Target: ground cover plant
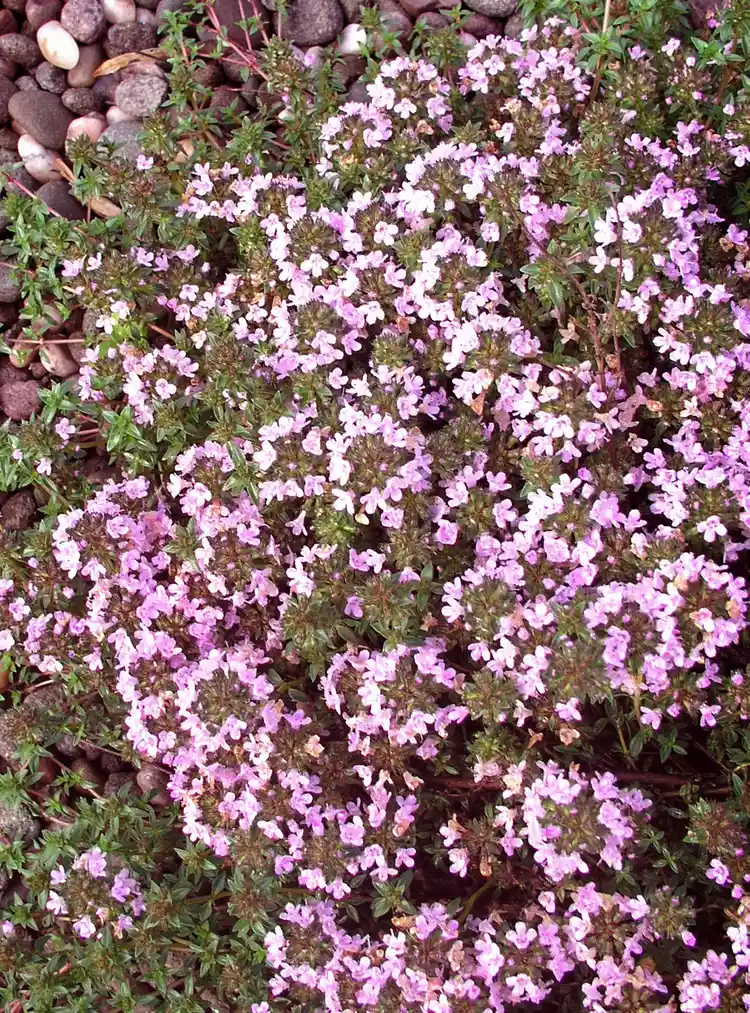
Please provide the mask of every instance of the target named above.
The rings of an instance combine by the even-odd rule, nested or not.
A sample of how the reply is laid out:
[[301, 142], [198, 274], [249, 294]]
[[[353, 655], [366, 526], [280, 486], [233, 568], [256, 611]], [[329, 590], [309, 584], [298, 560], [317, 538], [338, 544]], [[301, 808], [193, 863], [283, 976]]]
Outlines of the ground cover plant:
[[[1, 995], [8, 1010], [331, 1011], [745, 1011], [750, 997], [750, 915], [747, 549], [750, 545], [750, 438], [747, 163], [750, 159], [750, 96], [745, 78], [750, 12], [740, 1], [694, 28], [681, 4], [634, 0], [618, 4], [525, 3], [525, 33], [464, 46], [459, 21], [400, 53], [371, 19], [368, 102], [341, 102], [332, 61], [307, 67], [283, 41], [232, 51], [268, 88], [259, 115], [225, 132], [201, 100], [195, 69], [210, 57], [188, 33], [194, 14], [173, 15], [167, 40], [175, 62], [171, 109], [149, 120], [135, 172], [83, 139], [73, 148], [78, 199], [110, 202], [121, 214], [74, 224], [48, 217], [31, 199], [10, 193], [8, 255], [26, 283], [28, 327], [16, 358], [82, 316], [87, 349], [79, 379], [46, 390], [36, 418], [3, 428], [0, 473], [5, 489], [33, 488], [44, 508], [40, 524], [1, 545], [0, 629], [6, 705], [0, 724], [0, 806], [15, 822], [0, 850], [6, 881], [0, 930]], [[114, 794], [65, 760], [76, 743], [123, 782]], [[87, 463], [105, 453], [111, 473], [93, 485]]]

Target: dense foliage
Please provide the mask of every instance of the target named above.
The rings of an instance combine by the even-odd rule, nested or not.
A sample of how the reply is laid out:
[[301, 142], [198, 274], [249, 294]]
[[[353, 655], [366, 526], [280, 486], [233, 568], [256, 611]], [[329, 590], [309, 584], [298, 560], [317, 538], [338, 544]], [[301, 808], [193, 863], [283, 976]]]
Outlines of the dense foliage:
[[[0, 782], [1, 802], [29, 807], [46, 828], [34, 848], [0, 847], [9, 874], [0, 951], [7, 1008], [93, 1010], [499, 1011], [532, 1005], [563, 1011], [745, 1011], [750, 997], [750, 785], [747, 550], [750, 546], [750, 260], [743, 185], [750, 156], [750, 95], [742, 75], [750, 22], [741, 2], [691, 40], [680, 6], [634, 0], [616, 7], [526, 4], [529, 27], [519, 39], [488, 38], [466, 51], [452, 28], [372, 69], [368, 104], [339, 102], [330, 67], [306, 68], [283, 42], [271, 42], [260, 65], [272, 103], [219, 146], [219, 132], [177, 88], [176, 116], [153, 119], [135, 173], [80, 143], [76, 156], [80, 197], [107, 196], [124, 216], [83, 226], [44, 220], [34, 203], [11, 195], [13, 253], [37, 274], [28, 284], [29, 319], [39, 332], [43, 301], [65, 316], [82, 312], [89, 346], [79, 380], [47, 391], [39, 418], [4, 428], [1, 466], [6, 489], [32, 484], [45, 498], [45, 519], [1, 553], [0, 638], [19, 748]], [[166, 774], [171, 804], [89, 790], [58, 758], [71, 739]], [[98, 488], [87, 483], [81, 463], [99, 446], [117, 470]], [[193, 137], [191, 161], [175, 158], [185, 136]], [[273, 118], [274, 91], [284, 91], [284, 116]]]

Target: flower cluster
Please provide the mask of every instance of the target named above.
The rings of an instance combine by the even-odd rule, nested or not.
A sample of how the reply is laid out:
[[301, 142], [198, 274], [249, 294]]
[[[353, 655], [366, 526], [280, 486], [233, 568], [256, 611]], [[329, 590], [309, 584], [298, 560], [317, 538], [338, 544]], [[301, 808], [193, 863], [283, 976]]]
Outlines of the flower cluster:
[[[70, 261], [65, 274], [101, 332], [81, 371], [80, 402], [113, 429], [126, 420], [133, 454], [172, 441], [151, 472], [113, 481], [54, 519], [47, 558], [31, 557], [31, 579], [0, 584], [0, 638], [36, 671], [118, 696], [129, 747], [166, 771], [185, 835], [236, 869], [233, 902], [263, 943], [270, 996], [309, 1010], [397, 1009], [441, 1013], [565, 1002], [594, 1012], [742, 1009], [750, 992], [750, 891], [742, 817], [721, 816], [737, 831], [720, 843], [700, 812], [683, 844], [693, 863], [685, 891], [663, 838], [674, 811], [653, 786], [629, 787], [641, 751], [657, 762], [699, 744], [750, 712], [738, 651], [749, 626], [744, 554], [750, 545], [748, 234], [730, 221], [716, 193], [745, 158], [737, 137], [696, 116], [654, 126], [643, 101], [605, 86], [579, 59], [584, 33], [556, 19], [513, 40], [490, 37], [475, 46], [452, 78], [421, 58], [385, 62], [364, 103], [347, 103], [321, 127], [315, 175], [303, 179], [218, 160], [194, 165], [176, 213], [204, 247], [130, 249], [128, 261], [153, 270], [148, 283], [127, 294], [110, 285], [108, 257]], [[94, 848], [53, 874], [47, 907], [85, 939], [110, 922], [122, 933], [145, 905], [132, 875]], [[693, 81], [695, 60], [675, 43], [654, 54], [637, 47], [628, 56], [640, 80]], [[736, 904], [730, 928], [712, 919], [703, 939], [695, 896]], [[159, 347], [146, 345], [139, 321], [156, 307], [163, 314]], [[272, 923], [262, 893], [269, 878], [281, 885]]]

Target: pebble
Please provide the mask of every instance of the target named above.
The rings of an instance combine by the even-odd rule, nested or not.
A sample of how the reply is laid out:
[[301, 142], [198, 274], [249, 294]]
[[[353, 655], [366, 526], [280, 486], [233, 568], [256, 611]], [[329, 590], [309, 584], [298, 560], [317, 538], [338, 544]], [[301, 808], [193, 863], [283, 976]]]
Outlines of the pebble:
[[450, 22], [445, 16], [437, 12], [428, 12], [418, 17], [415, 26], [422, 26], [424, 31], [428, 33], [438, 32], [449, 26]]
[[11, 96], [8, 105], [10, 116], [23, 128], [22, 132], [27, 133], [45, 147], [57, 151], [62, 150], [68, 126], [74, 117], [65, 107], [58, 96], [44, 91], [35, 91], [31, 92], [18, 92]]
[[101, 0], [101, 5], [104, 16], [109, 23], [114, 24], [129, 24], [136, 21], [137, 11], [135, 0]]
[[506, 37], [513, 38], [517, 38], [524, 29], [524, 20], [522, 14], [516, 13], [511, 16], [505, 24], [504, 33]]
[[408, 15], [414, 18], [417, 18], [424, 13], [437, 10], [442, 4], [437, 0], [400, 0], [401, 6]]
[[92, 114], [77, 118], [69, 125], [66, 140], [69, 141], [79, 136], [85, 135], [94, 143], [97, 141], [106, 128], [105, 118], [99, 114]]
[[72, 70], [79, 61], [79, 50], [77, 42], [70, 33], [60, 22], [52, 21], [42, 26], [37, 32], [36, 38], [40, 50], [45, 59], [54, 66], [66, 70]]
[[16, 79], [15, 83], [18, 91], [35, 91], [40, 90], [40, 86], [36, 81], [34, 77], [27, 75], [22, 75]]
[[136, 118], [150, 115], [158, 109], [167, 94], [167, 83], [161, 79], [153, 76], [140, 74], [142, 75], [125, 78], [118, 86], [115, 93], [115, 101], [117, 106], [131, 118]]
[[116, 24], [111, 26], [107, 33], [105, 48], [108, 57], [112, 58], [126, 53], [143, 51], [155, 47], [157, 42], [157, 35], [155, 26], [134, 23], [132, 24]]
[[104, 75], [94, 80], [92, 85], [92, 89], [100, 98], [103, 103], [113, 104], [115, 91], [121, 79], [119, 72], [114, 72], [116, 73]]
[[0, 37], [0, 54], [25, 68], [35, 67], [42, 59], [39, 47], [33, 39], [18, 33], [10, 33]]
[[28, 381], [17, 381], [0, 387], [0, 410], [10, 419], [14, 421], [22, 421], [30, 418], [40, 407], [39, 388], [39, 383], [33, 379]]
[[128, 785], [132, 787], [135, 783], [135, 778], [132, 774], [120, 773], [113, 773], [108, 776], [104, 786], [103, 793], [106, 797], [118, 795], [121, 789]]
[[65, 91], [67, 87], [67, 77], [65, 71], [45, 61], [38, 66], [34, 72], [35, 79], [42, 89], [57, 94], [62, 95]]
[[462, 30], [478, 39], [483, 39], [491, 35], [497, 35], [501, 34], [501, 26], [496, 22], [483, 14], [474, 12], [462, 24]]
[[139, 155], [144, 154], [138, 139], [142, 130], [141, 124], [137, 121], [128, 121], [114, 124], [108, 127], [102, 135], [101, 140], [111, 142], [117, 145], [114, 156], [128, 162], [135, 162]]
[[364, 5], [363, 0], [340, 0], [340, 3], [345, 13], [347, 21], [352, 22], [357, 22], [362, 8]]
[[408, 38], [412, 30], [412, 24], [411, 20], [402, 8], [393, 0], [378, 0], [378, 7], [384, 27], [386, 31], [395, 35], [399, 40], [404, 41]]
[[5, 303], [14, 303], [19, 297], [21, 293], [21, 285], [12, 275], [11, 271], [8, 267], [0, 265], [0, 302]]
[[93, 75], [103, 61], [103, 51], [100, 45], [79, 46], [79, 60], [77, 65], [69, 71], [67, 77], [70, 88], [88, 88], [92, 86], [95, 79]]
[[90, 113], [99, 111], [102, 105], [100, 98], [91, 88], [69, 88], [62, 94], [61, 99], [65, 107], [78, 116], [85, 116]]
[[23, 12], [25, 9], [27, 0], [4, 0], [4, 5], [7, 9], [19, 12]]
[[41, 830], [41, 825], [20, 802], [6, 801], [8, 802], [0, 802], [0, 834], [11, 841], [21, 840], [28, 844], [37, 837]]
[[6, 123], [9, 117], [8, 112], [8, 106], [10, 98], [17, 91], [17, 87], [13, 82], [0, 75], [0, 123]]
[[0, 55], [0, 74], [10, 80], [14, 79], [18, 71], [17, 67], [13, 61], [4, 56]]
[[[3, 530], [9, 532], [20, 532], [26, 530], [33, 522], [37, 514], [38, 508], [31, 490], [24, 489], [11, 495], [0, 510], [0, 517], [2, 521]], [[22, 370], [16, 370], [22, 376]]]
[[91, 44], [97, 41], [104, 33], [106, 26], [105, 17], [99, 0], [67, 0], [63, 7], [60, 19], [63, 26], [75, 40], [84, 44]]
[[90, 761], [82, 757], [80, 757], [72, 761], [71, 766], [71, 770], [79, 775], [84, 781], [93, 786], [93, 789], [80, 788], [87, 794], [97, 794], [103, 789], [104, 783], [104, 779], [100, 770]]
[[[71, 194], [69, 184], [65, 181], [51, 182], [44, 185], [37, 191], [37, 196], [49, 207], [68, 220], [81, 220], [85, 218], [85, 210], [78, 200]], [[67, 346], [47, 346], [51, 347], [63, 347], [67, 350]]]
[[338, 52], [342, 55], [358, 55], [361, 51], [362, 46], [366, 43], [367, 37], [367, 32], [360, 23], [353, 22], [346, 26], [340, 36], [338, 42]]
[[138, 772], [136, 778], [138, 786], [154, 806], [162, 807], [170, 804], [172, 800], [167, 790], [168, 777], [167, 773], [157, 766], [150, 764], [144, 764]]
[[159, 23], [155, 13], [146, 9], [138, 8], [136, 19], [137, 23], [144, 25], [152, 26], [155, 30], [158, 24]]
[[517, 0], [465, 0], [466, 6], [472, 10], [491, 17], [505, 18], [510, 16], [515, 12], [517, 5]]
[[61, 179], [61, 175], [59, 171], [55, 166], [55, 162], [58, 156], [55, 152], [44, 151], [44, 153], [32, 156], [26, 159], [23, 164], [25, 168], [34, 179], [43, 184]]
[[158, 63], [152, 60], [144, 59], [139, 60], [135, 60], [130, 63], [119, 72], [122, 80], [129, 77], [144, 76], [155, 77], [165, 81], [165, 75]]
[[[227, 30], [228, 37], [234, 41], [243, 45], [246, 43], [244, 30], [238, 26], [238, 22], [247, 18], [249, 13], [253, 13], [252, 6], [245, 0], [241, 5], [240, 0], [214, 0], [214, 11], [221, 26]], [[156, 10], [157, 18], [164, 9], [179, 10], [183, 4], [183, 0], [161, 0]], [[271, 17], [263, 6], [258, 5], [257, 14], [267, 30], [271, 24]], [[319, 5], [325, 7], [331, 0], [302, 0], [310, 7], [314, 9]], [[262, 35], [260, 31], [249, 34], [252, 45], [259, 45], [262, 41]], [[210, 31], [208, 33], [202, 32], [198, 34], [213, 38], [216, 34]], [[300, 0], [292, 0], [298, 4]]]
[[40, 350], [40, 359], [47, 372], [58, 379], [65, 379], [76, 373], [78, 368], [76, 363], [68, 353], [65, 346], [61, 345], [51, 344], [44, 347]]
[[127, 122], [140, 122], [137, 117], [134, 117], [124, 112], [123, 110], [116, 106], [111, 106], [106, 112], [106, 123], [110, 126]]
[[61, 0], [28, 0], [25, 11], [27, 20], [31, 29], [35, 31], [47, 22], [59, 19], [62, 8]]
[[213, 109], [229, 109], [234, 106], [235, 112], [241, 112], [247, 108], [243, 99], [236, 89], [223, 84], [214, 90], [209, 103], [209, 107]]
[[16, 20], [11, 12], [4, 9], [0, 11], [0, 34], [13, 33], [17, 31], [17, 25]]
[[293, 0], [288, 9], [288, 14], [281, 22], [281, 36], [303, 47], [330, 44], [344, 28], [344, 15], [338, 0]]

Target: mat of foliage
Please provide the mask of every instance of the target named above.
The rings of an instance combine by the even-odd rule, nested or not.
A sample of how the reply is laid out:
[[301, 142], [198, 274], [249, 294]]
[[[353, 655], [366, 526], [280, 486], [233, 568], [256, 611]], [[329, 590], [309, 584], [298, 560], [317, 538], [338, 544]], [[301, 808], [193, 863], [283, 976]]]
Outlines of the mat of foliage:
[[[568, 17], [534, 24], [519, 40], [488, 38], [466, 53], [451, 30], [373, 70], [368, 103], [343, 104], [276, 40], [263, 58], [269, 86], [287, 97], [282, 122], [247, 121], [224, 151], [201, 141], [194, 162], [180, 166], [166, 120], [153, 120], [136, 171], [120, 169], [102, 153], [80, 155], [77, 193], [104, 195], [124, 210], [121, 218], [72, 227], [11, 196], [15, 256], [37, 276], [27, 283], [30, 317], [50, 298], [64, 314], [85, 307], [91, 344], [79, 380], [47, 390], [39, 418], [4, 429], [1, 472], [6, 489], [33, 484], [46, 501], [42, 523], [2, 551], [0, 644], [23, 739], [0, 785], [3, 803], [28, 806], [45, 829], [28, 853], [16, 841], [0, 849], [12, 882], [0, 927], [1, 994], [8, 1010], [331, 1011], [587, 1010], [738, 1013], [750, 1007], [750, 916], [747, 549], [750, 545], [750, 266], [744, 179], [750, 155], [750, 97], [744, 83], [750, 16], [739, 2], [692, 40], [677, 5], [632, 0], [626, 5], [565, 5]], [[63, 732], [167, 771], [172, 805], [156, 807], [129, 795], [82, 798], [75, 774], [44, 775]], [[83, 455], [105, 445], [118, 475], [96, 490], [78, 476]], [[43, 686], [57, 709], [27, 706]]]

